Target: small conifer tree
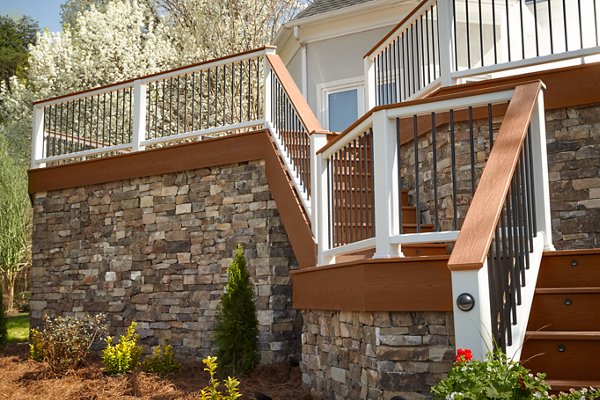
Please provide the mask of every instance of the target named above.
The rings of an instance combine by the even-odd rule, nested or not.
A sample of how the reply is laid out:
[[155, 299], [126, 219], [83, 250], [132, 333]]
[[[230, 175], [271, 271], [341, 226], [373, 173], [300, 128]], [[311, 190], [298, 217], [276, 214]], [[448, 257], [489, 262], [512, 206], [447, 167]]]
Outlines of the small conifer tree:
[[219, 361], [219, 372], [223, 375], [245, 375], [254, 370], [260, 360], [260, 354], [258, 350], [258, 325], [256, 307], [254, 299], [254, 288], [247, 268], [242, 246], [238, 245], [235, 251], [233, 260], [227, 270], [228, 281], [218, 309], [215, 339], [217, 356]]
[[2, 347], [6, 344], [7, 340], [7, 321], [4, 309], [2, 285], [0, 281], [0, 347]]

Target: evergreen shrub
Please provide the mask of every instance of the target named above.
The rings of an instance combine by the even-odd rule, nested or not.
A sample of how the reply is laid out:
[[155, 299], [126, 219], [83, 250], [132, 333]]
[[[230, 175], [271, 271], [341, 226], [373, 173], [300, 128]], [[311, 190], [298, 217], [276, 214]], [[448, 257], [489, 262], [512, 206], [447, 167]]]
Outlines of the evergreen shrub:
[[219, 361], [219, 371], [221, 375], [246, 375], [253, 371], [260, 361], [260, 354], [258, 350], [258, 325], [257, 314], [254, 296], [254, 287], [247, 268], [242, 246], [238, 245], [235, 251], [233, 260], [227, 270], [228, 282], [218, 308], [215, 338], [217, 357]]

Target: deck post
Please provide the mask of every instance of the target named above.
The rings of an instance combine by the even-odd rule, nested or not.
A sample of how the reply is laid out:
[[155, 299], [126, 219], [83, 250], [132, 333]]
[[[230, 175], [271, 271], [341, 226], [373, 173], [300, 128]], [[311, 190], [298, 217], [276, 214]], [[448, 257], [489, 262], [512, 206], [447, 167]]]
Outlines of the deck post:
[[454, 71], [454, 40], [455, 36], [454, 27], [454, 15], [452, 3], [451, 1], [438, 1], [437, 4], [439, 15], [438, 25], [439, 33], [440, 58], [441, 80], [441, 86], [449, 86], [454, 84], [455, 82], [451, 75]]
[[329, 213], [329, 187], [328, 183], [329, 169], [329, 160], [324, 158], [321, 154], [317, 154], [315, 158], [316, 168], [313, 173], [315, 185], [313, 187], [312, 198], [314, 202], [313, 214], [316, 221], [313, 221], [313, 232], [316, 226], [315, 238], [317, 245], [317, 265], [325, 265], [330, 263], [335, 260], [328, 259], [324, 256], [324, 252], [330, 248], [330, 238], [329, 236], [331, 220]]
[[532, 154], [533, 174], [535, 176], [534, 185], [535, 210], [537, 223], [537, 231], [544, 233], [544, 251], [551, 251], [555, 250], [552, 241], [551, 212], [550, 203], [546, 137], [544, 102], [544, 94], [542, 89], [538, 95], [536, 104], [530, 125], [531, 145]]
[[365, 91], [365, 110], [368, 111], [376, 106], [376, 94], [375, 71], [375, 66], [373, 60], [368, 56], [364, 58], [364, 75], [365, 83], [364, 81]]
[[[483, 360], [485, 356], [488, 352], [493, 350], [491, 319], [490, 296], [487, 260], [482, 268], [470, 270], [452, 271], [451, 273], [453, 304], [453, 314], [455, 334], [455, 343], [456, 349], [463, 349], [467, 348], [471, 350], [474, 359]], [[473, 308], [468, 311], [461, 310], [457, 305], [457, 298], [464, 294], [471, 295], [474, 300]]]
[[310, 198], [311, 206], [311, 211], [310, 215], [311, 219], [311, 227], [317, 243], [319, 243], [319, 236], [320, 232], [318, 226], [321, 222], [319, 220], [319, 216], [316, 210], [321, 206], [318, 202], [316, 194], [322, 188], [319, 186], [320, 180], [318, 165], [318, 157], [317, 152], [324, 146], [327, 144], [327, 135], [323, 133], [317, 133], [315, 132], [310, 135], [310, 162], [311, 180], [310, 184], [312, 189]]
[[267, 57], [263, 57], [264, 72], [263, 76], [264, 82], [263, 89], [264, 93], [263, 97], [264, 101], [264, 125], [266, 129], [273, 129], [272, 118], [272, 77], [273, 71], [271, 67], [270, 63]]
[[141, 80], [137, 79], [134, 83], [133, 125], [133, 133], [131, 141], [132, 151], [139, 151], [144, 149], [142, 143], [146, 138], [146, 84], [143, 84]]
[[32, 147], [31, 160], [31, 168], [41, 168], [45, 167], [45, 163], [38, 163], [38, 160], [45, 158], [44, 139], [44, 106], [34, 106], [33, 115]]
[[396, 127], [393, 119], [388, 118], [387, 109], [373, 113], [373, 151], [372, 162], [374, 166], [375, 222], [375, 236], [376, 248], [373, 258], [382, 258], [397, 257], [401, 255], [400, 246], [391, 244], [391, 237], [399, 231], [399, 190], [397, 177], [398, 163]]

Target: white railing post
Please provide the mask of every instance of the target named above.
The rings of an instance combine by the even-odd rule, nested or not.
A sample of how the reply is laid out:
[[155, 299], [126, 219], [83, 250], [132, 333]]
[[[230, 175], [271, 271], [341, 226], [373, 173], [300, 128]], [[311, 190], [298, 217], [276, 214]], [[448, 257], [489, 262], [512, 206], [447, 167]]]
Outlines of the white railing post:
[[454, 84], [454, 79], [450, 76], [454, 71], [454, 39], [455, 35], [454, 28], [454, 16], [452, 2], [445, 0], [438, 0], [437, 3], [439, 18], [438, 23], [439, 35], [440, 57], [441, 83], [442, 86], [449, 86]]
[[317, 218], [313, 225], [313, 230], [316, 225], [315, 237], [317, 245], [317, 265], [323, 265], [328, 264], [333, 260], [325, 258], [324, 251], [329, 250], [330, 236], [329, 238], [330, 226], [329, 203], [330, 189], [328, 183], [329, 167], [328, 159], [325, 159], [321, 154], [317, 154], [315, 158], [316, 169], [314, 171], [314, 183], [312, 195], [313, 203], [313, 215]]
[[530, 126], [532, 161], [534, 180], [534, 191], [536, 220], [538, 232], [543, 232], [544, 236], [544, 251], [555, 251], [552, 241], [551, 212], [550, 205], [548, 167], [545, 121], [544, 98], [543, 89], [539, 94], [531, 121]]
[[272, 100], [271, 96], [272, 94], [272, 76], [273, 72], [270, 64], [267, 58], [264, 57], [263, 69], [264, 75], [264, 93], [263, 97], [264, 101], [263, 108], [264, 106], [264, 127], [267, 129], [273, 129], [272, 122], [272, 108], [271, 110]]
[[375, 65], [373, 61], [370, 56], [364, 57], [364, 75], [365, 83], [364, 81], [365, 89], [365, 110], [368, 111], [376, 106], [376, 94], [375, 71]]
[[399, 246], [391, 244], [391, 237], [399, 231], [399, 195], [397, 175], [398, 163], [396, 132], [395, 120], [388, 118], [387, 109], [373, 113], [373, 156], [371, 161], [374, 166], [374, 182], [373, 186], [375, 198], [375, 238], [376, 246], [374, 258], [382, 258], [397, 257], [401, 255]]
[[[486, 260], [482, 268], [472, 270], [458, 271], [452, 271], [451, 274], [453, 305], [453, 313], [455, 333], [455, 343], [456, 349], [467, 348], [472, 351], [474, 359], [483, 360], [486, 354], [493, 349], [490, 301], [490, 294], [488, 276], [488, 266]], [[473, 308], [468, 311], [464, 311], [458, 308], [457, 301], [461, 295], [470, 295], [474, 301]]]
[[145, 140], [146, 128], [146, 84], [143, 84], [141, 80], [137, 79], [134, 83], [133, 125], [133, 131], [131, 143], [132, 149], [134, 151], [139, 151], [145, 149], [141, 142]]
[[44, 106], [34, 106], [33, 113], [33, 120], [32, 143], [31, 164], [31, 168], [35, 168], [39, 167], [41, 168], [45, 167], [45, 163], [38, 163], [38, 160], [45, 158], [44, 139]]
[[321, 189], [319, 184], [320, 182], [320, 178], [318, 166], [318, 157], [317, 153], [321, 148], [327, 144], [327, 135], [323, 133], [319, 133], [313, 132], [310, 136], [310, 169], [311, 173], [310, 180], [311, 189], [312, 187], [310, 202], [311, 200], [311, 215], [310, 213], [312, 231], [318, 244], [319, 242], [319, 234], [320, 234], [318, 226], [320, 223], [318, 214], [316, 211], [320, 206], [316, 194]]

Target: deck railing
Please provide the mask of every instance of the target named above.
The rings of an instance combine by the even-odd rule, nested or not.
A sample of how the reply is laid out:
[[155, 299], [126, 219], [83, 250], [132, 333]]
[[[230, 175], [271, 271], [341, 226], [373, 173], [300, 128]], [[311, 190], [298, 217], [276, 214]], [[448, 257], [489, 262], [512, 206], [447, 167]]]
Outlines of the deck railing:
[[491, 153], [448, 264], [452, 272], [453, 297], [456, 301], [454, 312], [457, 348], [469, 346], [480, 359], [494, 346], [500, 347], [510, 358], [519, 359], [527, 325], [543, 251], [553, 249], [551, 232], [543, 96], [542, 83], [535, 82], [517, 87], [510, 103], [495, 146]]
[[310, 216], [311, 180], [311, 154], [315, 152], [310, 133], [320, 132], [321, 128], [274, 49], [266, 47], [157, 74], [34, 103], [34, 122], [32, 160], [32, 169], [41, 167], [140, 150], [150, 147], [164, 146], [171, 142], [178, 143], [266, 128], [270, 130], [306, 211]]
[[[526, 326], [543, 249], [552, 249], [545, 140], [542, 83], [535, 82], [512, 86], [506, 86], [483, 92], [465, 90], [463, 94], [442, 96], [375, 108], [323, 148], [318, 155], [316, 176], [319, 181], [317, 195], [319, 264], [336, 263], [336, 257], [351, 254], [364, 254], [373, 249], [375, 258], [402, 257], [402, 245], [409, 243], [440, 243], [456, 241], [449, 264], [452, 270], [453, 292], [458, 304], [466, 293], [474, 300], [475, 312], [455, 307], [455, 323], [458, 347], [470, 347], [479, 359], [495, 344], [518, 358]], [[406, 191], [417, 213], [407, 212]]]
[[532, 67], [547, 63], [580, 62], [582, 58], [600, 54], [600, 25], [597, 0], [580, 0], [576, 1], [554, 0], [450, 0], [446, 1], [424, 0], [365, 56], [368, 108], [379, 105], [390, 104], [424, 96], [441, 85], [447, 85], [471, 79], [478, 79], [509, 74], [511, 70]]
[[323, 148], [319, 154], [317, 176], [321, 181], [322, 192], [317, 193], [317, 208], [321, 214], [319, 232], [320, 264], [334, 263], [337, 256], [374, 249], [376, 258], [401, 255], [401, 244], [455, 241], [498, 131], [513, 90], [504, 90], [491, 93], [468, 95], [440, 100], [409, 102], [377, 108], [357, 122]]

